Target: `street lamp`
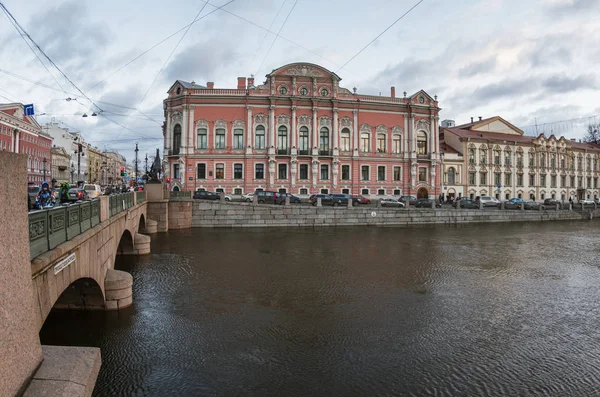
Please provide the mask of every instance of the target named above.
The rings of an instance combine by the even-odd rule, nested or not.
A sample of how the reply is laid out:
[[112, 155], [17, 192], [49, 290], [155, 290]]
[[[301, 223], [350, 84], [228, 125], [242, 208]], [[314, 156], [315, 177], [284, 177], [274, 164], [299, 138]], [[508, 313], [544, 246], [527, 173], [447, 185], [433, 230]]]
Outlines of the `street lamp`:
[[45, 182], [46, 176], [46, 165], [47, 161], [46, 157], [44, 157], [42, 163], [43, 161], [43, 178]]
[[74, 170], [75, 172], [74, 164], [75, 163], [71, 162], [71, 184], [75, 183], [74, 182], [73, 180], [74, 176]]

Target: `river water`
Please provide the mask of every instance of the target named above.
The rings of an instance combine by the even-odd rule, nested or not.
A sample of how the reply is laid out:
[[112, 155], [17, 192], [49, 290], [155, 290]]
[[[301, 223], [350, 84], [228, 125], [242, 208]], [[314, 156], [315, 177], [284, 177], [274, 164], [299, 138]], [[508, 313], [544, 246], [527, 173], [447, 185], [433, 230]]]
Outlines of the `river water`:
[[580, 396], [600, 395], [600, 334], [599, 330], [600, 266], [597, 221], [471, 225], [456, 227], [321, 229], [262, 229], [258, 230], [194, 229], [153, 236], [151, 256], [118, 258], [117, 268], [134, 274], [134, 306], [122, 312], [52, 312], [40, 334], [43, 344], [101, 346], [103, 363], [94, 396]]

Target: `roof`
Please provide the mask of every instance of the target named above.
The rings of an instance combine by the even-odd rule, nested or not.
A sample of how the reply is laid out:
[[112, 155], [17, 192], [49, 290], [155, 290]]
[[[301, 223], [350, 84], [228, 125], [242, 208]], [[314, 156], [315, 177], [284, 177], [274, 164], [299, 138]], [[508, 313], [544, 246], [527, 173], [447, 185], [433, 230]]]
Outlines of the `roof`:
[[455, 128], [468, 129], [472, 130], [476, 130], [480, 128], [485, 125], [489, 124], [495, 121], [499, 121], [505, 124], [509, 127], [522, 135], [525, 133], [522, 130], [512, 124], [499, 116], [494, 116], [489, 118], [473, 121], [474, 122], [452, 127]]
[[189, 89], [205, 89], [208, 87], [197, 84], [194, 82], [188, 82], [181, 80], [177, 80], [184, 88]]
[[312, 63], [304, 62], [296, 62], [294, 63], [287, 64], [276, 69], [272, 70], [272, 72], [266, 75], [267, 78], [271, 76], [279, 74], [300, 76], [311, 77], [319, 77], [332, 76], [338, 81], [342, 80], [337, 74], [321, 66]]
[[453, 148], [444, 141], [440, 141], [440, 150], [442, 153], [451, 154], [459, 154], [459, 152]]
[[467, 129], [456, 127], [450, 128], [444, 128], [445, 132], [449, 132], [454, 134], [462, 138], [467, 138], [487, 140], [501, 142], [506, 142], [531, 143], [537, 137], [526, 136], [520, 135], [508, 134], [489, 132], [475, 131]]

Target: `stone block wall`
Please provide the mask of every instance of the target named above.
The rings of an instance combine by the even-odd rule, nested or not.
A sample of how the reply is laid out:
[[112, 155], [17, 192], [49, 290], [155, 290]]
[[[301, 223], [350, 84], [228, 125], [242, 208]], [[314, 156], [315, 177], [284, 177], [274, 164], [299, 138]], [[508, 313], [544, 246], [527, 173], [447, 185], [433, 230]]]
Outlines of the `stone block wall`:
[[147, 201], [147, 218], [153, 220], [157, 222], [157, 232], [165, 232], [169, 230], [169, 200], [163, 200]]
[[408, 209], [361, 207], [348, 208], [340, 207], [334, 208], [299, 206], [256, 205], [243, 203], [216, 203], [195, 201], [193, 205], [191, 227], [275, 227], [279, 226], [316, 227], [375, 226], [407, 226], [411, 225], [508, 222], [550, 221], [561, 220], [582, 220], [582, 214], [578, 212], [549, 210], [535, 211], [496, 211], [453, 209]]
[[194, 202], [191, 200], [180, 200], [176, 201], [169, 201], [168, 208], [168, 229], [186, 229], [191, 228], [192, 224], [192, 207]]

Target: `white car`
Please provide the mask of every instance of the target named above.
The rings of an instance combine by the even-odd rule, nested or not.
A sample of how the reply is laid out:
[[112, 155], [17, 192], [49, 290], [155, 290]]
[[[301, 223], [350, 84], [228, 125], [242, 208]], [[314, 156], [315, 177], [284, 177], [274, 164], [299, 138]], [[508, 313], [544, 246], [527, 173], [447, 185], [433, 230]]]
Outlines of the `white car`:
[[102, 195], [102, 191], [100, 186], [95, 184], [85, 184], [83, 188], [86, 192], [87, 193], [89, 198], [91, 199], [96, 198]]
[[243, 195], [242, 196], [242, 200], [246, 202], [251, 202], [253, 201], [254, 193], [247, 193]]
[[405, 207], [404, 203], [400, 202], [397, 200], [393, 198], [381, 198], [380, 203], [381, 207], [396, 207], [403, 208]]
[[595, 204], [594, 200], [590, 199], [584, 199], [578, 202], [585, 205], [591, 205]]

